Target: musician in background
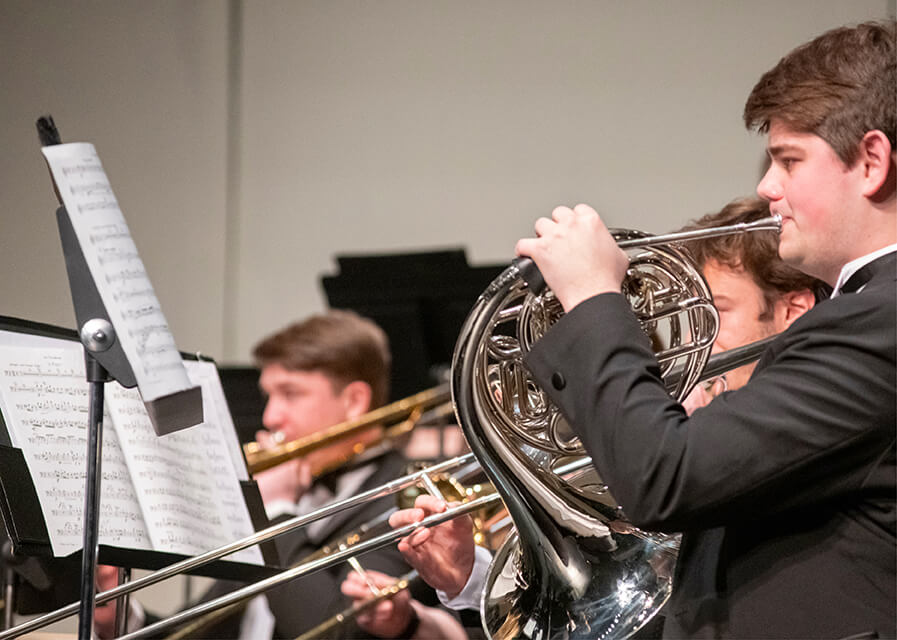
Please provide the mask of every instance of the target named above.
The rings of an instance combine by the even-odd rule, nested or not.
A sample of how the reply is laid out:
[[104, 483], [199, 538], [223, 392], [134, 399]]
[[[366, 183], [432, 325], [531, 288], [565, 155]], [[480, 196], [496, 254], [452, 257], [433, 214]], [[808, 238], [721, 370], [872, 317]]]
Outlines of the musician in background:
[[[331, 311], [291, 325], [260, 341], [252, 353], [261, 371], [259, 384], [267, 400], [262, 420], [265, 430], [256, 434], [260, 444], [266, 448], [317, 433], [333, 425], [359, 417], [384, 404], [389, 396], [390, 354], [386, 334], [372, 322], [349, 311]], [[367, 445], [377, 438], [381, 429], [377, 427], [335, 443], [310, 454], [255, 475], [269, 518], [275, 522], [306, 513], [398, 478], [407, 464], [399, 453], [391, 450], [372, 457], [363, 455], [348, 462], [356, 445]], [[252, 639], [293, 638], [338, 614], [353, 602], [339, 591], [349, 569], [345, 563], [284, 584], [252, 600], [244, 610], [197, 632], [190, 637]], [[354, 510], [348, 510], [274, 539], [283, 566], [296, 564], [325, 545], [340, 540], [394, 505], [394, 499], [387, 498]], [[402, 575], [410, 569], [393, 547], [364, 554], [361, 566], [390, 575]], [[327, 637], [371, 637], [351, 622], [328, 632]], [[242, 585], [218, 580], [201, 600], [215, 599]], [[111, 637], [114, 610], [97, 614], [99, 637]], [[430, 608], [420, 605], [415, 623], [426, 629], [430, 623]], [[435, 603], [432, 592], [421, 584], [413, 593]], [[402, 628], [393, 637], [409, 637], [413, 629]], [[144, 624], [138, 615], [137, 626]]]
[[[332, 311], [288, 327], [258, 343], [252, 354], [261, 371], [259, 384], [267, 400], [263, 416], [264, 431], [256, 435], [263, 448], [310, 435], [336, 424], [357, 418], [387, 403], [389, 392], [390, 356], [387, 337], [373, 322], [348, 311]], [[394, 450], [368, 462], [363, 455], [358, 463], [346, 464], [356, 446], [368, 445], [380, 435], [377, 427], [255, 476], [270, 518], [304, 514], [400, 477], [406, 466], [406, 460]], [[350, 601], [340, 596], [340, 586], [348, 571], [344, 564], [268, 592], [267, 596], [276, 622], [276, 637], [293, 637], [349, 606]], [[275, 540], [282, 559], [292, 565], [327, 542], [353, 532], [391, 507], [390, 498], [372, 503], [359, 510], [346, 511]], [[406, 592], [395, 597], [406, 613], [404, 625], [389, 627], [370, 626], [372, 636], [393, 638], [434, 637], [436, 628], [463, 634], [460, 625], [448, 614], [425, 605]], [[360, 560], [377, 587], [385, 586], [389, 575], [400, 575], [409, 569], [391, 548], [366, 553]], [[364, 632], [350, 624], [342, 632], [348, 637], [364, 637]], [[414, 588], [415, 595], [433, 602], [430, 590]], [[363, 589], [346, 594], [359, 599]], [[367, 580], [360, 579], [370, 596]]]
[[[831, 290], [824, 283], [785, 264], [778, 256], [778, 238], [774, 232], [753, 232], [696, 240], [685, 243], [707, 283], [712, 295], [714, 305], [719, 313], [719, 331], [711, 353], [724, 352], [780, 333], [786, 329], [800, 316], [814, 306], [816, 299], [826, 296]], [[706, 215], [681, 229], [685, 231], [752, 222], [769, 216], [769, 203], [757, 197], [734, 200], [717, 213]], [[747, 383], [756, 366], [755, 361], [732, 370], [705, 385], [697, 385], [682, 404], [690, 414], [723, 391], [739, 389]]]
[[[713, 347], [713, 353], [729, 350], [782, 332], [815, 304], [816, 297], [827, 293], [824, 283], [785, 264], [777, 255], [778, 239], [774, 232], [759, 231], [750, 233], [693, 240], [685, 244], [707, 282], [720, 316], [719, 332]], [[477, 608], [491, 555], [473, 544], [470, 521], [462, 517], [430, 529], [417, 531], [399, 543], [399, 547], [405, 557], [437, 591], [442, 601], [451, 608]], [[769, 203], [759, 197], [733, 200], [718, 212], [706, 215], [683, 228], [689, 230], [751, 222], [769, 216]], [[683, 403], [689, 414], [706, 405], [722, 392], [735, 390], [746, 384], [757, 363], [751, 363], [728, 372], [705, 386], [697, 385]], [[445, 503], [430, 496], [421, 496], [413, 509], [396, 512], [389, 521], [395, 527], [404, 526], [446, 509]]]

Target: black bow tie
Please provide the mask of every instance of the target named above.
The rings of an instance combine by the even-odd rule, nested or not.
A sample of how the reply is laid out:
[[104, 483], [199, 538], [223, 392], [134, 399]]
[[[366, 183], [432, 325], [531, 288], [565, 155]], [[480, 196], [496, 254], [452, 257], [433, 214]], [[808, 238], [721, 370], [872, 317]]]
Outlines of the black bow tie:
[[316, 485], [325, 487], [331, 494], [335, 496], [337, 492], [337, 483], [345, 472], [345, 469], [341, 469], [337, 472], [331, 471], [319, 477], [314, 484]]
[[897, 252], [893, 252], [874, 260], [861, 267], [853, 274], [848, 279], [840, 289], [841, 294], [852, 293], [857, 291], [871, 280], [874, 274], [889, 268], [893, 268], [897, 261]]

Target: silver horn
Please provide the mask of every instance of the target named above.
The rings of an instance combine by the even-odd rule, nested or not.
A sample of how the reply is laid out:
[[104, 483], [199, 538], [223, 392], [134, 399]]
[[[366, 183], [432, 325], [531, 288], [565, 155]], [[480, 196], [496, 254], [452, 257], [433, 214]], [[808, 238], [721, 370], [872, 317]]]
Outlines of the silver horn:
[[[528, 268], [526, 262], [510, 266], [483, 292], [462, 329], [453, 357], [452, 392], [458, 418], [469, 444], [503, 500], [518, 531], [501, 546], [490, 568], [481, 608], [484, 630], [493, 639], [628, 638], [645, 624], [669, 598], [679, 538], [635, 529], [594, 472], [563, 479], [556, 470], [572, 458], [586, 453], [559, 411], [527, 372], [522, 360], [533, 344], [564, 314], [554, 295], [522, 272]], [[625, 231], [612, 232], [631, 258], [622, 289], [652, 342], [669, 392], [680, 401], [700, 378], [718, 329], [718, 316], [703, 278], [685, 252], [670, 242], [763, 229], [779, 229], [776, 217], [751, 223], [656, 237]]]

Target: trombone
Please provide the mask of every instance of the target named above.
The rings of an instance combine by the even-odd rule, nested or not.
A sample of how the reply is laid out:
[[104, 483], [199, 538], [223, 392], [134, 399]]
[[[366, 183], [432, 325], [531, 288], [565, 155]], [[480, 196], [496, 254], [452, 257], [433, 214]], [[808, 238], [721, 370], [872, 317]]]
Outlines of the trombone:
[[[449, 472], [478, 464], [472, 452], [433, 465], [305, 515], [295, 517], [234, 542], [173, 564], [137, 579], [96, 594], [95, 605], [100, 605], [220, 559], [233, 553], [305, 526], [348, 509], [397, 493], [413, 486], [421, 485], [432, 492], [428, 484], [431, 475]], [[394, 543], [421, 527], [432, 527], [465, 514], [471, 513], [496, 504], [501, 497], [494, 493], [448, 508], [445, 512], [429, 516], [420, 522], [403, 527], [356, 544], [327, 556], [282, 572], [216, 599], [184, 611], [125, 636], [120, 640], [134, 640], [152, 635], [182, 624], [216, 609], [237, 603], [294, 579], [332, 566], [350, 558]], [[770, 337], [733, 350], [712, 356], [700, 379], [710, 379], [727, 370], [755, 361], [774, 338]], [[7, 640], [40, 629], [78, 613], [79, 603], [75, 602], [1, 632], [0, 640]], [[571, 474], [588, 467], [592, 460], [584, 456], [556, 471], [562, 474]], [[677, 384], [673, 379], [667, 387]]]
[[[249, 470], [251, 474], [266, 470], [290, 460], [302, 457], [335, 442], [357, 434], [377, 425], [385, 426], [401, 420], [399, 424], [386, 430], [383, 435], [366, 445], [356, 445], [353, 455], [360, 455], [373, 447], [396, 440], [407, 433], [425, 416], [425, 412], [441, 413], [441, 407], [450, 407], [451, 394], [448, 382], [379, 408], [355, 419], [343, 422], [299, 439], [283, 443], [269, 449], [263, 449], [256, 443], [247, 443], [243, 448]], [[339, 461], [334, 466], [338, 466], [346, 461]]]

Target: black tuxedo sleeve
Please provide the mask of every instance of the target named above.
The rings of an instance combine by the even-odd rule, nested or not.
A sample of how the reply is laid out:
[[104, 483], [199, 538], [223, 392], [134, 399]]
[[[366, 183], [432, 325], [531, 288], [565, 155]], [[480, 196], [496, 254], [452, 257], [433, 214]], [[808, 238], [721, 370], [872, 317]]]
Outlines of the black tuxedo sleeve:
[[649, 342], [622, 294], [602, 294], [582, 303], [559, 321], [528, 355], [527, 364], [538, 382], [559, 406], [582, 439], [596, 467], [631, 520], [640, 527], [670, 531], [713, 527], [724, 523], [774, 514], [784, 509], [844, 498], [861, 491], [894, 495], [895, 356], [894, 281], [876, 290], [826, 301], [803, 316], [775, 341], [746, 388], [724, 394], [689, 418], [664, 389]]

